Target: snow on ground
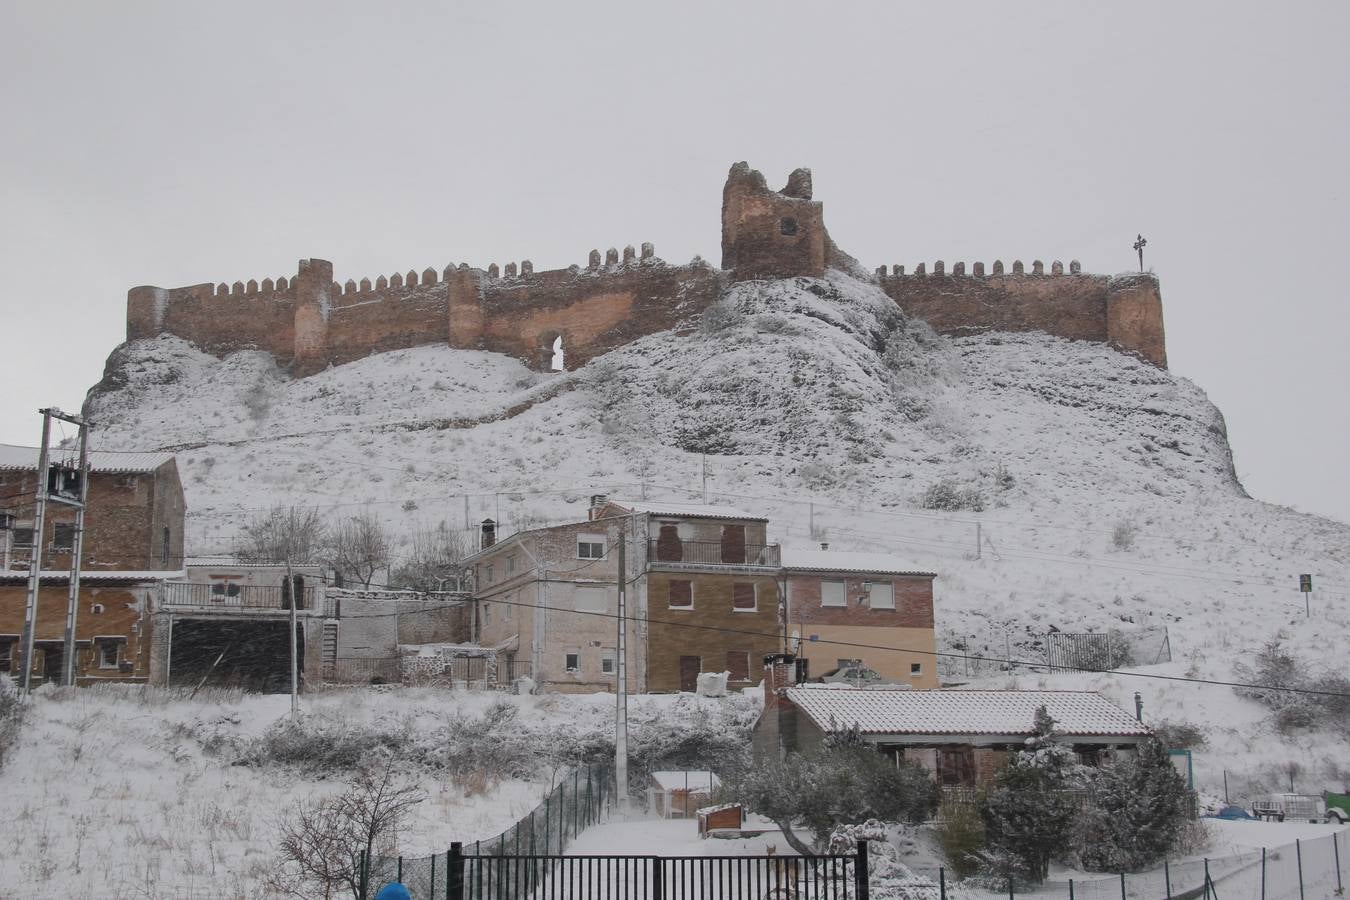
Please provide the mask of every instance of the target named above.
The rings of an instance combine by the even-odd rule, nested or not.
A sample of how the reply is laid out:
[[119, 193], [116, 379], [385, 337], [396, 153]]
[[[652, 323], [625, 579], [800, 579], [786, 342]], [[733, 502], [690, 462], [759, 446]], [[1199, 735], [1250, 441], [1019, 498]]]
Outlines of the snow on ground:
[[[539, 375], [500, 355], [427, 346], [369, 357], [301, 380], [290, 379], [264, 354], [243, 352], [218, 360], [171, 336], [120, 347], [89, 405], [101, 449], [177, 448], [189, 507], [189, 547], [194, 554], [228, 552], [241, 521], [274, 503], [317, 504], [336, 516], [368, 506], [405, 537], [412, 525], [445, 521], [468, 530], [490, 515], [505, 530], [583, 518], [587, 495], [598, 492], [702, 502], [705, 466], [709, 501], [769, 515], [771, 538], [794, 546], [895, 553], [912, 567], [935, 570], [939, 648], [999, 657], [1038, 659], [1046, 631], [1168, 628], [1173, 663], [1146, 671], [1224, 681], [1266, 641], [1281, 639], [1312, 666], [1342, 667], [1350, 626], [1350, 525], [1249, 499], [1234, 478], [1222, 416], [1194, 383], [1103, 346], [1031, 333], [938, 337], [920, 323], [901, 321], [877, 286], [833, 272], [826, 278], [736, 284], [697, 330], [646, 336], [573, 372]], [[1148, 717], [1194, 721], [1210, 739], [1195, 755], [1200, 786], [1219, 794], [1225, 768], [1251, 791], [1275, 789], [1291, 755], [1307, 764], [1301, 789], [1341, 786], [1347, 736], [1322, 732], [1278, 735], [1264, 710], [1225, 687], [1092, 675], [992, 674], [983, 666], [969, 676], [979, 684], [1098, 686], [1126, 709], [1140, 690]], [[1306, 571], [1316, 578], [1310, 619], [1305, 617], [1296, 577]], [[947, 661], [940, 670], [948, 680], [968, 680], [962, 663]]]
[[[247, 760], [250, 743], [289, 716], [289, 697], [208, 690], [191, 700], [185, 692], [126, 687], [36, 691], [19, 742], [0, 770], [0, 791], [9, 825], [0, 841], [0, 897], [55, 896], [78, 898], [216, 898], [265, 896], [262, 878], [276, 866], [275, 845], [281, 819], [302, 803], [342, 790], [344, 774]], [[478, 716], [494, 703], [511, 703], [518, 713], [513, 739], [538, 742], [560, 734], [612, 734], [613, 696], [537, 697], [415, 689], [343, 689], [303, 696], [302, 713], [311, 719], [410, 735], [404, 758], [432, 758], [459, 716]], [[421, 856], [444, 851], [453, 840], [469, 842], [494, 836], [534, 809], [560, 771], [541, 759], [533, 780], [495, 779], [466, 787], [429, 765], [403, 765], [399, 771], [426, 793], [386, 855]], [[752, 702], [743, 696], [717, 700], [683, 695], [633, 698], [630, 719], [637, 740], [651, 724], [745, 724]]]

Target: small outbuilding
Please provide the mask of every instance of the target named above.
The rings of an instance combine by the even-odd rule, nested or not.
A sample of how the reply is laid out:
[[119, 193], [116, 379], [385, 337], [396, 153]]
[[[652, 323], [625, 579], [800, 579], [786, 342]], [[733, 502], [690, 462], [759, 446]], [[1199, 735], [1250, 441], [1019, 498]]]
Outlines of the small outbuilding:
[[651, 782], [648, 788], [648, 809], [661, 818], [673, 819], [694, 817], [701, 808], [708, 806], [720, 782], [716, 775], [708, 771], [656, 771], [651, 773]]

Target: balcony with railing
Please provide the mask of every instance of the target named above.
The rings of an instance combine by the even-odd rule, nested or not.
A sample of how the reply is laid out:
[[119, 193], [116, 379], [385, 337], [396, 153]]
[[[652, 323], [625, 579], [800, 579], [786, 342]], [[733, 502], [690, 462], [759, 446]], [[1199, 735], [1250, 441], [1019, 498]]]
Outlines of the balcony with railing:
[[781, 559], [780, 544], [752, 544], [730, 541], [699, 541], [664, 538], [649, 540], [649, 563], [661, 566], [779, 568]]
[[[266, 614], [289, 612], [293, 594], [298, 600], [296, 609], [312, 615], [321, 611], [315, 608], [321, 596], [314, 586], [306, 585], [298, 591], [294, 592], [280, 585], [270, 586], [169, 582], [164, 585], [163, 607], [176, 612], [198, 612], [211, 610], [235, 614], [256, 613]], [[335, 614], [334, 602], [325, 599], [323, 614], [331, 616]]]

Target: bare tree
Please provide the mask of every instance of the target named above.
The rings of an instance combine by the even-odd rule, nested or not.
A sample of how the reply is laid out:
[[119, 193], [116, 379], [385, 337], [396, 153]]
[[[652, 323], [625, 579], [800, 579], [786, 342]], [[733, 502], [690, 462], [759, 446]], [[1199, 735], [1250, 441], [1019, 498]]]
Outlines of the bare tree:
[[329, 536], [326, 549], [329, 563], [341, 577], [369, 588], [375, 572], [390, 567], [392, 554], [389, 536], [381, 522], [368, 510], [338, 523]]
[[393, 568], [390, 582], [396, 587], [422, 591], [437, 591], [462, 586], [465, 569], [463, 561], [469, 554], [469, 543], [463, 533], [452, 529], [443, 521], [433, 527], [418, 527], [412, 531], [409, 551], [401, 563]]
[[293, 565], [313, 563], [321, 557], [326, 527], [316, 508], [277, 505], [253, 518], [244, 527], [236, 542], [235, 553], [240, 559], [252, 562], [287, 563]]
[[341, 794], [323, 801], [301, 805], [292, 817], [282, 824], [279, 849], [282, 864], [269, 879], [269, 887], [279, 895], [310, 898], [317, 896], [330, 900], [336, 891], [349, 890], [354, 898], [360, 899], [362, 857], [371, 860], [375, 851], [393, 842], [404, 817], [411, 808], [424, 799], [424, 793], [416, 786], [400, 783], [394, 773], [394, 760], [391, 756], [381, 765], [366, 767], [359, 771]]

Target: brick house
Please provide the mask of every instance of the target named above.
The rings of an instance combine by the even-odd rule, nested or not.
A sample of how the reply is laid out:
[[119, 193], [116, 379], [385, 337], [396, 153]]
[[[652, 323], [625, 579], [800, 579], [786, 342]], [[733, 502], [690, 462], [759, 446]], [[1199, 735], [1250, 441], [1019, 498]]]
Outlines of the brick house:
[[730, 672], [729, 686], [743, 689], [759, 680], [755, 660], [782, 647], [778, 545], [766, 543], [767, 520], [732, 509], [688, 504], [621, 502], [595, 497], [586, 521], [521, 532], [499, 542], [485, 537], [483, 549], [468, 560], [474, 571], [475, 637], [507, 658], [528, 661], [537, 683], [546, 690], [577, 692], [612, 690], [616, 687], [618, 544], [621, 525], [624, 533], [628, 588], [628, 686], [634, 692], [694, 691], [699, 672]]
[[794, 684], [792, 656], [780, 655], [766, 661], [764, 707], [752, 735], [755, 753], [763, 758], [818, 748], [827, 735], [856, 727], [863, 739], [882, 752], [913, 761], [928, 769], [941, 787], [955, 791], [985, 786], [1032, 733], [1036, 710], [1043, 705], [1055, 722], [1060, 741], [1072, 746], [1085, 763], [1096, 764], [1117, 752], [1130, 751], [1152, 733], [1146, 726], [1095, 692], [1035, 690], [932, 690], [924, 691], [843, 687], [836, 685]]
[[640, 586], [647, 616], [647, 691], [694, 691], [699, 672], [729, 672], [728, 685], [733, 691], [759, 682], [758, 659], [783, 647], [779, 545], [767, 541], [767, 519], [726, 507], [671, 502], [605, 501], [597, 503], [592, 515], [601, 520], [615, 516], [630, 516], [642, 556]]
[[[89, 454], [90, 471], [76, 622], [76, 682], [148, 680], [151, 666], [152, 612], [166, 579], [182, 578], [184, 501], [174, 457], [168, 454], [95, 451]], [[0, 531], [4, 567], [0, 571], [0, 672], [15, 673], [27, 599], [27, 573], [38, 536], [34, 534], [33, 499], [37, 484], [38, 449], [0, 444], [0, 508], [9, 527]], [[44, 679], [59, 679], [65, 660], [64, 630], [70, 589], [75, 510], [49, 502], [41, 544], [43, 557], [34, 640], [33, 674]]]
[[786, 620], [790, 646], [799, 659], [807, 660], [810, 674], [815, 677], [855, 659], [892, 682], [904, 682], [920, 689], [937, 688], [933, 590], [934, 573], [906, 570], [897, 560], [882, 554], [839, 551], [784, 549], [783, 570], [786, 587]]

